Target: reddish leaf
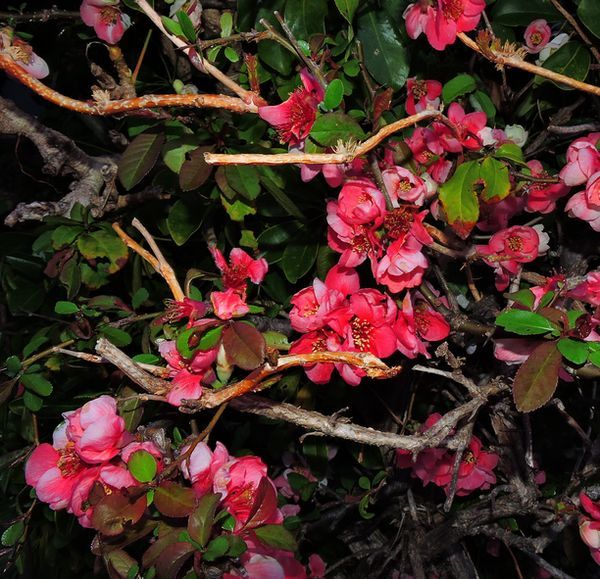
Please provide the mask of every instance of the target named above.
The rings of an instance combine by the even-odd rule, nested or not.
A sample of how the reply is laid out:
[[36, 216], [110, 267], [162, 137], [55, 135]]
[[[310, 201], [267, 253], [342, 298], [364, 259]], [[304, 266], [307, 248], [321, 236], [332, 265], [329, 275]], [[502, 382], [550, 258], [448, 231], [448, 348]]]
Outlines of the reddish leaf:
[[149, 133], [143, 133], [134, 138], [123, 153], [119, 163], [118, 176], [125, 189], [129, 191], [147, 175], [154, 166], [159, 156], [163, 144], [165, 140], [164, 134], [148, 132]]
[[260, 481], [255, 494], [254, 501], [247, 520], [245, 527], [250, 528], [257, 527], [263, 525], [270, 519], [277, 507], [277, 494], [272, 484], [267, 477], [263, 477]]
[[539, 408], [551, 399], [557, 387], [558, 376], [562, 361], [562, 356], [557, 347], [557, 342], [545, 342], [536, 348], [518, 370], [513, 385], [513, 396], [517, 409], [522, 412], [530, 412]]
[[266, 354], [266, 343], [262, 334], [254, 327], [242, 322], [234, 322], [224, 329], [222, 336], [222, 343], [226, 353], [229, 362], [245, 370], [250, 371], [256, 369], [264, 362]]
[[191, 538], [203, 547], [207, 544], [211, 533], [217, 507], [220, 501], [221, 495], [210, 493], [205, 495], [201, 498], [197, 507], [189, 517], [188, 526], [188, 532]]
[[114, 550], [106, 554], [104, 557], [108, 572], [111, 578], [127, 579], [129, 571], [133, 566], [137, 564], [136, 560], [124, 551], [120, 549], [118, 550]]
[[115, 492], [102, 498], [94, 508], [91, 520], [94, 527], [102, 534], [108, 536], [115, 536], [121, 534], [127, 526], [134, 524], [141, 519], [145, 511], [147, 503], [145, 495], [135, 500], [118, 492]]
[[373, 124], [376, 125], [384, 112], [389, 110], [391, 107], [393, 93], [394, 91], [392, 87], [389, 87], [383, 91], [384, 92], [377, 93], [373, 101]]
[[156, 562], [157, 579], [175, 579], [178, 575], [184, 565], [194, 551], [194, 547], [188, 542], [179, 541], [167, 546], [158, 558]]
[[182, 486], [173, 482], [167, 481], [162, 483], [155, 491], [154, 498], [154, 504], [161, 514], [166, 516], [175, 518], [188, 516], [193, 510], [195, 506], [195, 496], [193, 490]]
[[206, 182], [212, 171], [212, 166], [207, 164], [204, 158], [204, 153], [212, 151], [215, 147], [207, 146], [202, 146], [189, 153], [188, 157], [182, 166], [179, 175], [179, 182], [180, 186], [183, 191], [191, 191], [198, 188]]
[[177, 542], [180, 534], [184, 529], [180, 527], [178, 528], [174, 528], [168, 527], [168, 531], [163, 533], [144, 553], [142, 557], [142, 565], [147, 569], [153, 566], [164, 550], [170, 545]]

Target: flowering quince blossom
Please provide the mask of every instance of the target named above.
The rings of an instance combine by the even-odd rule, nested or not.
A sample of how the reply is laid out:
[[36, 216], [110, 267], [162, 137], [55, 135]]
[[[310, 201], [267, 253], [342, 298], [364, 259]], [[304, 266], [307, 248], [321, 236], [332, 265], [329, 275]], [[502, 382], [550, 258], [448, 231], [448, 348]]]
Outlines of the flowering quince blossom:
[[346, 182], [339, 193], [337, 211], [339, 216], [347, 223], [351, 225], [361, 225], [372, 224], [376, 227], [382, 224], [386, 211], [386, 202], [383, 193], [376, 187], [374, 183], [367, 179], [354, 179]]
[[13, 30], [8, 27], [0, 28], [0, 53], [7, 54], [22, 68], [33, 77], [41, 80], [49, 75], [49, 68], [45, 60], [40, 57], [36, 54], [28, 43], [15, 36]]
[[93, 27], [96, 34], [100, 39], [110, 44], [116, 44], [122, 37], [126, 29], [131, 25], [131, 21], [128, 15], [122, 12], [118, 6], [120, 0], [83, 0], [80, 9], [80, 14], [83, 21], [87, 26]]
[[[529, 183], [525, 189], [527, 196], [525, 210], [529, 212], [538, 212], [542, 214], [546, 214], [550, 213], [556, 209], [556, 201], [569, 193], [570, 188], [561, 181], [557, 183]], [[548, 173], [544, 170], [542, 165], [539, 161], [533, 160], [527, 163], [533, 177], [539, 178], [549, 177]]]
[[405, 108], [408, 115], [412, 115], [430, 108], [438, 109], [440, 102], [440, 98], [442, 91], [442, 85], [439, 81], [433, 80], [418, 80], [415, 77], [407, 79], [407, 99]]
[[207, 313], [208, 309], [207, 303], [186, 297], [182, 301], [166, 300], [167, 308], [165, 314], [162, 319], [162, 321], [179, 321], [186, 317], [189, 320], [188, 327], [191, 327], [195, 321], [202, 318]]
[[486, 4], [484, 0], [424, 0], [409, 5], [403, 14], [406, 24], [407, 34], [414, 39], [424, 32], [431, 46], [437, 50], [443, 50], [449, 45], [455, 42], [457, 33], [470, 31], [476, 28]]
[[580, 535], [583, 541], [590, 549], [590, 554], [596, 563], [600, 566], [600, 506], [583, 492], [581, 492], [579, 497], [582, 508], [591, 516], [582, 515], [579, 520], [579, 529]]
[[424, 180], [407, 169], [403, 167], [396, 166], [382, 171], [382, 177], [388, 191], [395, 205], [398, 206], [399, 202], [407, 202], [418, 206], [422, 206], [431, 193]]
[[281, 142], [288, 143], [292, 146], [297, 146], [307, 138], [316, 119], [318, 105], [324, 99], [324, 91], [319, 82], [304, 68], [300, 73], [300, 76], [303, 86], [296, 89], [285, 102], [275, 106], [260, 106], [258, 110], [259, 116], [277, 129]]
[[447, 117], [452, 124], [454, 130], [439, 122], [432, 123], [432, 128], [436, 133], [443, 149], [448, 152], [457, 153], [461, 153], [464, 148], [470, 150], [477, 150], [481, 149], [483, 144], [479, 134], [486, 127], [487, 117], [484, 112], [479, 112], [465, 113], [463, 107], [457, 103], [451, 103], [448, 109]]
[[452, 162], [445, 158], [445, 151], [440, 142], [438, 137], [438, 133], [432, 128], [417, 127], [411, 136], [404, 141], [411, 151], [415, 160], [420, 166], [425, 167], [427, 172], [436, 183], [444, 183], [447, 179], [452, 168]]
[[578, 300], [587, 302], [595, 306], [600, 306], [600, 271], [588, 273], [584, 281], [578, 285], [568, 293], [568, 296]]
[[[396, 459], [398, 468], [412, 468], [412, 476], [421, 479], [424, 486], [431, 483], [444, 489], [447, 494], [450, 490], [454, 472], [455, 453], [444, 449], [430, 448], [419, 453], [414, 461], [410, 451], [396, 450]], [[477, 436], [472, 436], [470, 443], [463, 456], [459, 466], [456, 490], [456, 496], [465, 496], [478, 489], [487, 490], [496, 482], [496, 477], [493, 471], [497, 466], [499, 458], [497, 454], [483, 450], [481, 442]], [[421, 428], [421, 432], [427, 431], [441, 419], [441, 415], [436, 413], [429, 416]]]
[[222, 275], [222, 280], [225, 291], [213, 291], [210, 297], [215, 315], [221, 319], [229, 319], [247, 314], [249, 310], [246, 300], [247, 288], [247, 280], [250, 279], [253, 283], [258, 284], [262, 282], [268, 270], [268, 264], [264, 258], [254, 259], [240, 248], [235, 248], [231, 250], [228, 263], [219, 249], [215, 247], [209, 247], [210, 251], [216, 264]]
[[496, 288], [501, 291], [508, 287], [510, 277], [516, 275], [520, 270], [523, 263], [528, 263], [535, 260], [539, 255], [543, 255], [548, 249], [549, 238], [541, 226], [530, 227], [526, 226], [514, 226], [507, 229], [500, 231], [492, 236], [487, 245], [476, 245], [477, 254], [483, 258], [484, 262], [494, 268], [496, 277]]
[[534, 54], [538, 53], [547, 45], [550, 40], [551, 34], [551, 30], [546, 20], [542, 19], [538, 19], [531, 22], [527, 27], [524, 34], [525, 42], [529, 53]]

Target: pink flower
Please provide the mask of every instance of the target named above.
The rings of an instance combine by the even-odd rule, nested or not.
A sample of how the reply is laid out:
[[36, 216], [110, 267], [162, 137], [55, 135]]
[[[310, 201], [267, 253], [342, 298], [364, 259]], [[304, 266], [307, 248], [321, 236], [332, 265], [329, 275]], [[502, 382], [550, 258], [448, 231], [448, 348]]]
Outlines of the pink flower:
[[[457, 496], [465, 496], [478, 489], [486, 490], [496, 483], [496, 477], [493, 471], [496, 467], [500, 457], [494, 453], [483, 451], [481, 441], [475, 436], [473, 436], [469, 445], [462, 458], [459, 469], [459, 473], [457, 483]], [[452, 467], [447, 474], [446, 492], [448, 492], [452, 479]], [[444, 480], [443, 477], [439, 480]]]
[[159, 352], [169, 365], [172, 382], [172, 387], [167, 396], [167, 401], [174, 406], [180, 406], [184, 399], [199, 399], [203, 389], [202, 384], [211, 382], [215, 377], [210, 367], [217, 357], [217, 347], [206, 351], [198, 350], [191, 360], [185, 360], [178, 352], [174, 341], [163, 341], [158, 344]]
[[80, 9], [80, 14], [83, 21], [87, 26], [93, 27], [98, 38], [110, 44], [116, 44], [122, 37], [125, 31], [131, 24], [129, 17], [121, 11], [118, 6], [119, 0], [83, 0]]
[[393, 293], [397, 293], [407, 288], [411, 288], [420, 285], [425, 271], [430, 263], [422, 252], [422, 245], [413, 235], [395, 240], [386, 250], [386, 253], [373, 269], [373, 273], [378, 283], [385, 285]]
[[296, 146], [307, 138], [315, 121], [319, 103], [323, 100], [324, 96], [323, 88], [307, 70], [303, 69], [300, 74], [303, 86], [295, 90], [286, 101], [276, 106], [259, 106], [258, 115], [277, 129], [281, 142]]
[[440, 142], [438, 133], [431, 128], [416, 127], [411, 137], [405, 139], [405, 143], [410, 149], [416, 162], [426, 168], [428, 173], [435, 182], [440, 183], [445, 182], [449, 174], [453, 163], [444, 157], [445, 151]]
[[583, 508], [592, 518], [585, 516], [580, 517], [579, 524], [580, 535], [583, 541], [590, 549], [590, 553], [595, 562], [600, 566], [600, 506], [589, 498], [584, 492], [581, 492], [579, 498]]
[[402, 201], [416, 205], [421, 206], [430, 195], [430, 194], [424, 181], [409, 170], [402, 167], [396, 166], [382, 172], [382, 177], [393, 203], [397, 206], [400, 201]]
[[415, 77], [407, 79], [407, 99], [405, 107], [408, 115], [412, 115], [430, 108], [438, 109], [440, 102], [440, 96], [442, 92], [442, 85], [439, 81], [431, 80], [418, 80]]
[[127, 441], [127, 436], [124, 419], [117, 414], [117, 407], [115, 399], [106, 394], [87, 403], [82, 407], [72, 412], [68, 412], [63, 415], [67, 420], [66, 433], [67, 439], [75, 443], [75, 449], [78, 455], [85, 461], [89, 463], [99, 463], [109, 460], [117, 455]]
[[182, 301], [167, 300], [167, 309], [163, 319], [169, 321], [178, 321], [184, 318], [188, 318], [190, 324], [197, 320], [202, 318], [206, 314], [208, 309], [206, 302], [198, 301], [185, 297]]
[[68, 442], [65, 446], [56, 448], [49, 444], [44, 443], [35, 448], [28, 460], [25, 467], [25, 477], [27, 484], [35, 488], [37, 496], [42, 502], [48, 503], [51, 509], [58, 510], [66, 508], [70, 503], [74, 488], [80, 480], [83, 473], [86, 469], [77, 453], [73, 442]]
[[132, 454], [138, 451], [143, 450], [151, 455], [158, 460], [162, 460], [163, 454], [153, 441], [145, 441], [141, 442], [135, 441], [123, 448], [120, 455], [123, 462], [128, 463], [129, 460]]
[[457, 33], [469, 31], [475, 29], [486, 5], [484, 0], [422, 0], [414, 4], [410, 4], [403, 14], [406, 22], [407, 33], [411, 38], [415, 39], [424, 31], [431, 46], [437, 50], [444, 50], [447, 45], [454, 43]]
[[[206, 443], [200, 442], [196, 446], [189, 457], [181, 463], [181, 469], [184, 475], [191, 483], [197, 495], [202, 496], [211, 490], [215, 475], [220, 468], [231, 458], [227, 450], [223, 444], [219, 442], [216, 443], [214, 452], [211, 451]], [[181, 449], [181, 453], [185, 453], [189, 449], [189, 445]]]
[[529, 356], [544, 340], [520, 338], [500, 338], [494, 340], [494, 357], [499, 360], [511, 365], [514, 364], [522, 364]]
[[480, 150], [483, 144], [479, 134], [485, 127], [487, 120], [486, 114], [482, 112], [475, 112], [466, 114], [462, 106], [454, 102], [449, 106], [447, 115], [453, 126], [453, 130], [439, 122], [432, 123], [432, 128], [437, 134], [442, 147], [449, 152], [458, 153], [462, 152], [463, 147], [470, 150]]
[[[290, 354], [302, 354], [329, 351], [340, 351], [342, 348], [341, 339], [336, 333], [326, 330], [317, 330], [306, 334], [302, 336], [291, 345]], [[335, 367], [333, 363], [319, 363], [304, 367], [307, 377], [313, 382], [317, 384], [324, 384], [329, 382], [333, 371]]]
[[588, 196], [586, 195], [586, 191], [580, 191], [572, 196], [567, 203], [564, 210], [567, 211], [570, 217], [575, 217], [587, 222], [594, 231], [600, 232], [600, 209], [589, 203]]
[[[557, 183], [531, 183], [526, 186], [525, 190], [527, 194], [526, 211], [531, 212], [538, 212], [542, 214], [550, 213], [556, 209], [556, 201], [567, 194], [570, 189], [563, 182]], [[527, 163], [533, 177], [548, 177], [549, 175], [543, 168], [542, 164], [539, 161], [533, 160]]]
[[551, 35], [551, 30], [545, 19], [538, 19], [531, 22], [527, 27], [524, 34], [525, 42], [529, 53], [536, 54], [540, 52], [549, 42]]
[[490, 231], [494, 232], [508, 227], [508, 223], [511, 218], [523, 211], [526, 203], [526, 198], [511, 195], [496, 203], [480, 203], [481, 213], [481, 218], [477, 225], [478, 228], [483, 231]]
[[214, 291], [210, 293], [210, 298], [214, 313], [219, 319], [226, 320], [236, 317], [241, 317], [245, 315], [249, 312], [249, 307], [244, 298], [237, 290], [229, 288], [224, 292]]
[[600, 133], [590, 133], [589, 135], [575, 140], [569, 147], [567, 151], [567, 163], [561, 171], [559, 175], [565, 185], [572, 186], [580, 185], [586, 182], [592, 175], [600, 170], [600, 153], [596, 147], [600, 139]]
[[600, 271], [588, 273], [584, 281], [578, 285], [568, 293], [568, 296], [575, 299], [587, 302], [595, 306], [600, 306]]
[[42, 79], [49, 75], [49, 69], [46, 61], [36, 54], [28, 43], [15, 36], [13, 30], [8, 27], [0, 29], [0, 52], [8, 55], [22, 68], [31, 76], [38, 79]]
[[515, 275], [519, 272], [522, 263], [528, 263], [535, 260], [539, 255], [545, 253], [548, 248], [547, 244], [549, 237], [538, 227], [514, 226], [507, 229], [500, 231], [492, 236], [487, 245], [476, 246], [477, 253], [483, 258], [484, 262], [495, 269], [496, 279], [496, 287], [500, 292], [507, 287], [511, 275]]
[[384, 195], [379, 190], [371, 180], [364, 179], [353, 179], [346, 182], [339, 193], [337, 209], [339, 216], [347, 223], [351, 225], [369, 225], [378, 226], [382, 223], [386, 210], [386, 204]]

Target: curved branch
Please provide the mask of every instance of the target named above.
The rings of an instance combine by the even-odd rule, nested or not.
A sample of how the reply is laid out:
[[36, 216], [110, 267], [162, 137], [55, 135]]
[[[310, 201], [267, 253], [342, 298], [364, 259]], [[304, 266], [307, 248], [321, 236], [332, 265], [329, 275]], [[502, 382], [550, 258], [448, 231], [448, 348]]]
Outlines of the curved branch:
[[205, 153], [204, 158], [207, 163], [213, 165], [231, 165], [235, 164], [246, 165], [252, 164], [265, 165], [308, 164], [339, 164], [348, 163], [360, 156], [364, 155], [373, 149], [389, 136], [401, 130], [412, 126], [425, 119], [437, 118], [441, 116], [441, 110], [426, 110], [387, 125], [378, 131], [375, 135], [356, 145], [349, 146], [347, 151], [336, 153], [315, 153], [311, 154], [303, 153], [261, 154], [227, 154]]

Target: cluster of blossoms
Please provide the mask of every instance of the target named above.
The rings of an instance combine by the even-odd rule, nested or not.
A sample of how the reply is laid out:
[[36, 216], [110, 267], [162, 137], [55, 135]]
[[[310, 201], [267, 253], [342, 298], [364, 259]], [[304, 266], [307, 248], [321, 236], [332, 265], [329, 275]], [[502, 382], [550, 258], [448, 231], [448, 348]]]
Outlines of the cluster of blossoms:
[[93, 508], [87, 501], [94, 485], [99, 484], [107, 494], [113, 491], [139, 485], [127, 468], [127, 464], [136, 451], [144, 450], [156, 458], [161, 469], [163, 453], [152, 441], [138, 441], [126, 430], [124, 419], [117, 414], [116, 402], [112, 397], [104, 395], [87, 403], [77, 410], [63, 414], [65, 420], [54, 432], [52, 445], [47, 443], [41, 444], [34, 450], [26, 465], [26, 483], [35, 488], [38, 499], [48, 504], [54, 510], [66, 509], [77, 517], [82, 526], [91, 527]]
[[[186, 298], [182, 301], [173, 303], [166, 317], [170, 320], [188, 319], [187, 328], [208, 329], [218, 326], [219, 322], [246, 315], [249, 310], [247, 303], [247, 279], [256, 284], [262, 283], [269, 266], [264, 258], [254, 259], [238, 247], [230, 252], [229, 263], [218, 248], [212, 246], [210, 250], [214, 260], [222, 275], [223, 291], [213, 291], [210, 296], [213, 313], [218, 319], [204, 317], [208, 310], [207, 303]], [[218, 344], [206, 350], [197, 349], [191, 359], [185, 359], [178, 350], [175, 340], [164, 340], [159, 343], [159, 352], [169, 365], [172, 387], [167, 396], [167, 401], [178, 407], [183, 399], [200, 399], [204, 385], [211, 384], [215, 379], [213, 364], [223, 357], [222, 347]]]
[[[421, 479], [424, 486], [431, 483], [444, 489], [446, 493], [450, 492], [455, 466], [455, 453], [442, 448], [430, 448], [422, 451], [414, 458], [409, 451], [401, 450], [396, 450], [396, 460], [398, 468], [412, 468], [411, 476]], [[480, 439], [473, 435], [463, 455], [459, 466], [456, 487], [456, 496], [465, 496], [478, 489], [486, 490], [496, 483], [496, 477], [493, 471], [498, 464], [499, 456], [492, 452], [484, 451]], [[441, 415], [436, 413], [429, 416], [419, 431], [424, 433], [430, 429], [441, 419]]]
[[[53, 444], [40, 444], [32, 453], [26, 465], [25, 473], [27, 483], [35, 489], [38, 499], [46, 503], [54, 510], [65, 509], [76, 516], [83, 527], [94, 528], [94, 503], [92, 496], [97, 486], [103, 496], [142, 485], [128, 470], [128, 464], [138, 451], [149, 453], [156, 461], [158, 475], [165, 469], [165, 451], [149, 440], [140, 441], [125, 429], [125, 420], [118, 415], [115, 399], [108, 396], [102, 396], [74, 411], [63, 414], [65, 421], [54, 431]], [[199, 442], [188, 457], [189, 446], [180, 449], [180, 454], [187, 456], [178, 465], [182, 475], [191, 485], [198, 499], [210, 492], [220, 495], [220, 504], [234, 519], [233, 533], [240, 535], [246, 543], [247, 551], [241, 556], [241, 563], [245, 570], [245, 576], [257, 579], [265, 577], [290, 577], [302, 579], [308, 576], [303, 566], [294, 558], [293, 553], [263, 545], [252, 535], [252, 529], [267, 524], [281, 524], [285, 516], [277, 506], [276, 487], [267, 474], [267, 465], [259, 458], [254, 456], [232, 457], [222, 443], [217, 442], [213, 452], [205, 442]], [[311, 577], [317, 578], [323, 575], [324, 563], [314, 554], [311, 558]], [[256, 500], [261, 500], [260, 510], [256, 509]], [[225, 576], [239, 576], [236, 571]]]
[[33, 77], [39, 79], [45, 78], [49, 73], [49, 68], [45, 60], [37, 55], [29, 44], [16, 36], [12, 28], [8, 27], [4, 27], [0, 29], [0, 53], [10, 56], [17, 64]]
[[132, 24], [129, 16], [121, 11], [119, 4], [119, 0], [83, 0], [80, 9], [80, 14], [83, 21], [88, 27], [93, 27], [96, 34], [100, 39], [110, 44], [115, 44], [121, 39], [126, 29]]

